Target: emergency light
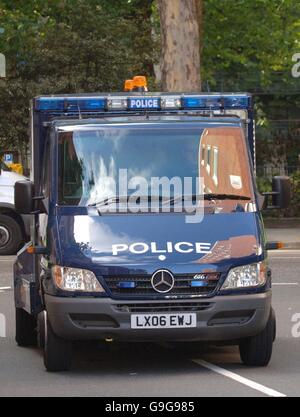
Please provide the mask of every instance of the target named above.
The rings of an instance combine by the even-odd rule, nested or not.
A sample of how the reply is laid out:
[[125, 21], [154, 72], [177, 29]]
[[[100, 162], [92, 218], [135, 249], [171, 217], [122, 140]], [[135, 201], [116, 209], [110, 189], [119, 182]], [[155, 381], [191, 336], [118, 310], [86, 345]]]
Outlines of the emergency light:
[[123, 289], [134, 289], [136, 287], [136, 283], [133, 281], [122, 281], [124, 282], [120, 282], [117, 284], [118, 288]]
[[133, 90], [134, 86], [134, 81], [130, 79], [129, 79], [125, 81], [124, 86], [124, 91], [127, 92], [131, 92]]
[[203, 110], [207, 111], [238, 110], [246, 110], [251, 108], [251, 96], [245, 93], [231, 94], [182, 94], [174, 95], [163, 93], [125, 93], [127, 92], [116, 95], [112, 95], [108, 94], [88, 97], [84, 96], [57, 96], [39, 97], [35, 99], [34, 106], [35, 110], [43, 112], [55, 112], [69, 113], [92, 112], [135, 111], [151, 111], [174, 110]]
[[145, 76], [135, 76], [133, 79], [133, 90], [136, 89], [145, 89], [142, 91], [147, 91], [147, 80]]
[[102, 97], [40, 97], [36, 99], [35, 108], [36, 110], [45, 111], [61, 111], [65, 112], [94, 111], [105, 110], [106, 100]]

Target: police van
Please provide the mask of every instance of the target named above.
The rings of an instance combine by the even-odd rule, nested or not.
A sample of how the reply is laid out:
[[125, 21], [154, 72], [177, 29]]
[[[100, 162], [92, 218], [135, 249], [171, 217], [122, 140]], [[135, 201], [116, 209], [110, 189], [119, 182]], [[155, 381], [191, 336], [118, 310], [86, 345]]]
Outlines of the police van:
[[269, 363], [276, 332], [275, 313], [272, 307], [272, 281], [267, 259], [267, 249], [261, 212], [263, 207], [286, 208], [290, 200], [290, 183], [287, 177], [274, 177], [273, 192], [263, 197], [258, 192], [255, 180], [255, 142], [252, 97], [247, 93], [179, 94], [153, 93], [141, 90], [112, 94], [39, 96], [33, 100], [31, 106], [31, 140], [32, 164], [30, 181], [19, 181], [15, 187], [15, 205], [19, 214], [32, 216], [31, 241], [19, 252], [14, 268], [16, 315], [16, 340], [19, 346], [39, 345], [43, 349], [45, 366], [48, 371], [70, 370], [73, 344], [78, 340], [199, 342], [226, 343], [239, 346], [242, 363], [251, 366], [265, 366]]

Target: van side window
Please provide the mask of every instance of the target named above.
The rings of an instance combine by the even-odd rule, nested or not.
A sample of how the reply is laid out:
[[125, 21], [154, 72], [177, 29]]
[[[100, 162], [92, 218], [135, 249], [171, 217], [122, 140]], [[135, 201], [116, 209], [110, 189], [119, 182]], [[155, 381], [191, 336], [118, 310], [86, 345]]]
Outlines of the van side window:
[[50, 141], [48, 137], [45, 147], [43, 159], [43, 165], [45, 168], [43, 171], [42, 179], [41, 184], [41, 191], [44, 198], [48, 198], [50, 195]]
[[[65, 133], [61, 133], [59, 137], [59, 200], [61, 204], [68, 205], [78, 205], [82, 197], [83, 191], [83, 179], [84, 175], [83, 170], [83, 160], [78, 159], [77, 151], [74, 145], [73, 134], [69, 132]], [[88, 181], [91, 186], [93, 185], [93, 177]]]

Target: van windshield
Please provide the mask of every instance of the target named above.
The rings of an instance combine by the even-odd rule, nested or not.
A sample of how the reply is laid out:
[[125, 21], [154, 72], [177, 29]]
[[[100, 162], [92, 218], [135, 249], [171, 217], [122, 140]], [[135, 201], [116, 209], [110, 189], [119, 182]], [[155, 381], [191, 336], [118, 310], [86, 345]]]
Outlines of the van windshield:
[[[169, 125], [142, 124], [140, 125], [100, 125], [96, 127], [79, 127], [72, 130], [67, 129], [59, 132], [58, 137], [59, 166], [58, 179], [58, 201], [60, 205], [95, 206], [129, 197], [136, 194], [155, 198], [162, 202], [166, 199], [177, 198], [181, 195], [196, 195], [201, 189], [201, 194], [207, 196], [213, 195], [222, 200], [227, 198], [254, 201], [254, 197], [247, 150], [242, 128], [229, 126], [207, 128], [195, 127], [179, 124], [174, 127]], [[200, 178], [203, 185], [199, 188]], [[169, 191], [166, 185], [169, 180]]]

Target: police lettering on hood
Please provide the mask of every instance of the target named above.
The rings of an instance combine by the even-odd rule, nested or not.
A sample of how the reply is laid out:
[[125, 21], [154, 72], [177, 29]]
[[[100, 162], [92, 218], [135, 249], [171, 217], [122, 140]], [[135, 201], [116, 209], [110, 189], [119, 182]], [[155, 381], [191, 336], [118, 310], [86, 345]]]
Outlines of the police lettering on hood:
[[179, 242], [175, 243], [171, 242], [167, 242], [164, 246], [159, 247], [156, 242], [147, 243], [141, 242], [137, 242], [135, 243], [127, 244], [121, 243], [112, 245], [112, 252], [113, 256], [117, 256], [125, 252], [129, 252], [136, 255], [149, 253], [156, 254], [164, 258], [164, 255], [175, 252], [185, 254], [195, 253], [200, 254], [207, 254], [211, 253], [211, 243], [197, 242], [193, 243], [189, 242]]

